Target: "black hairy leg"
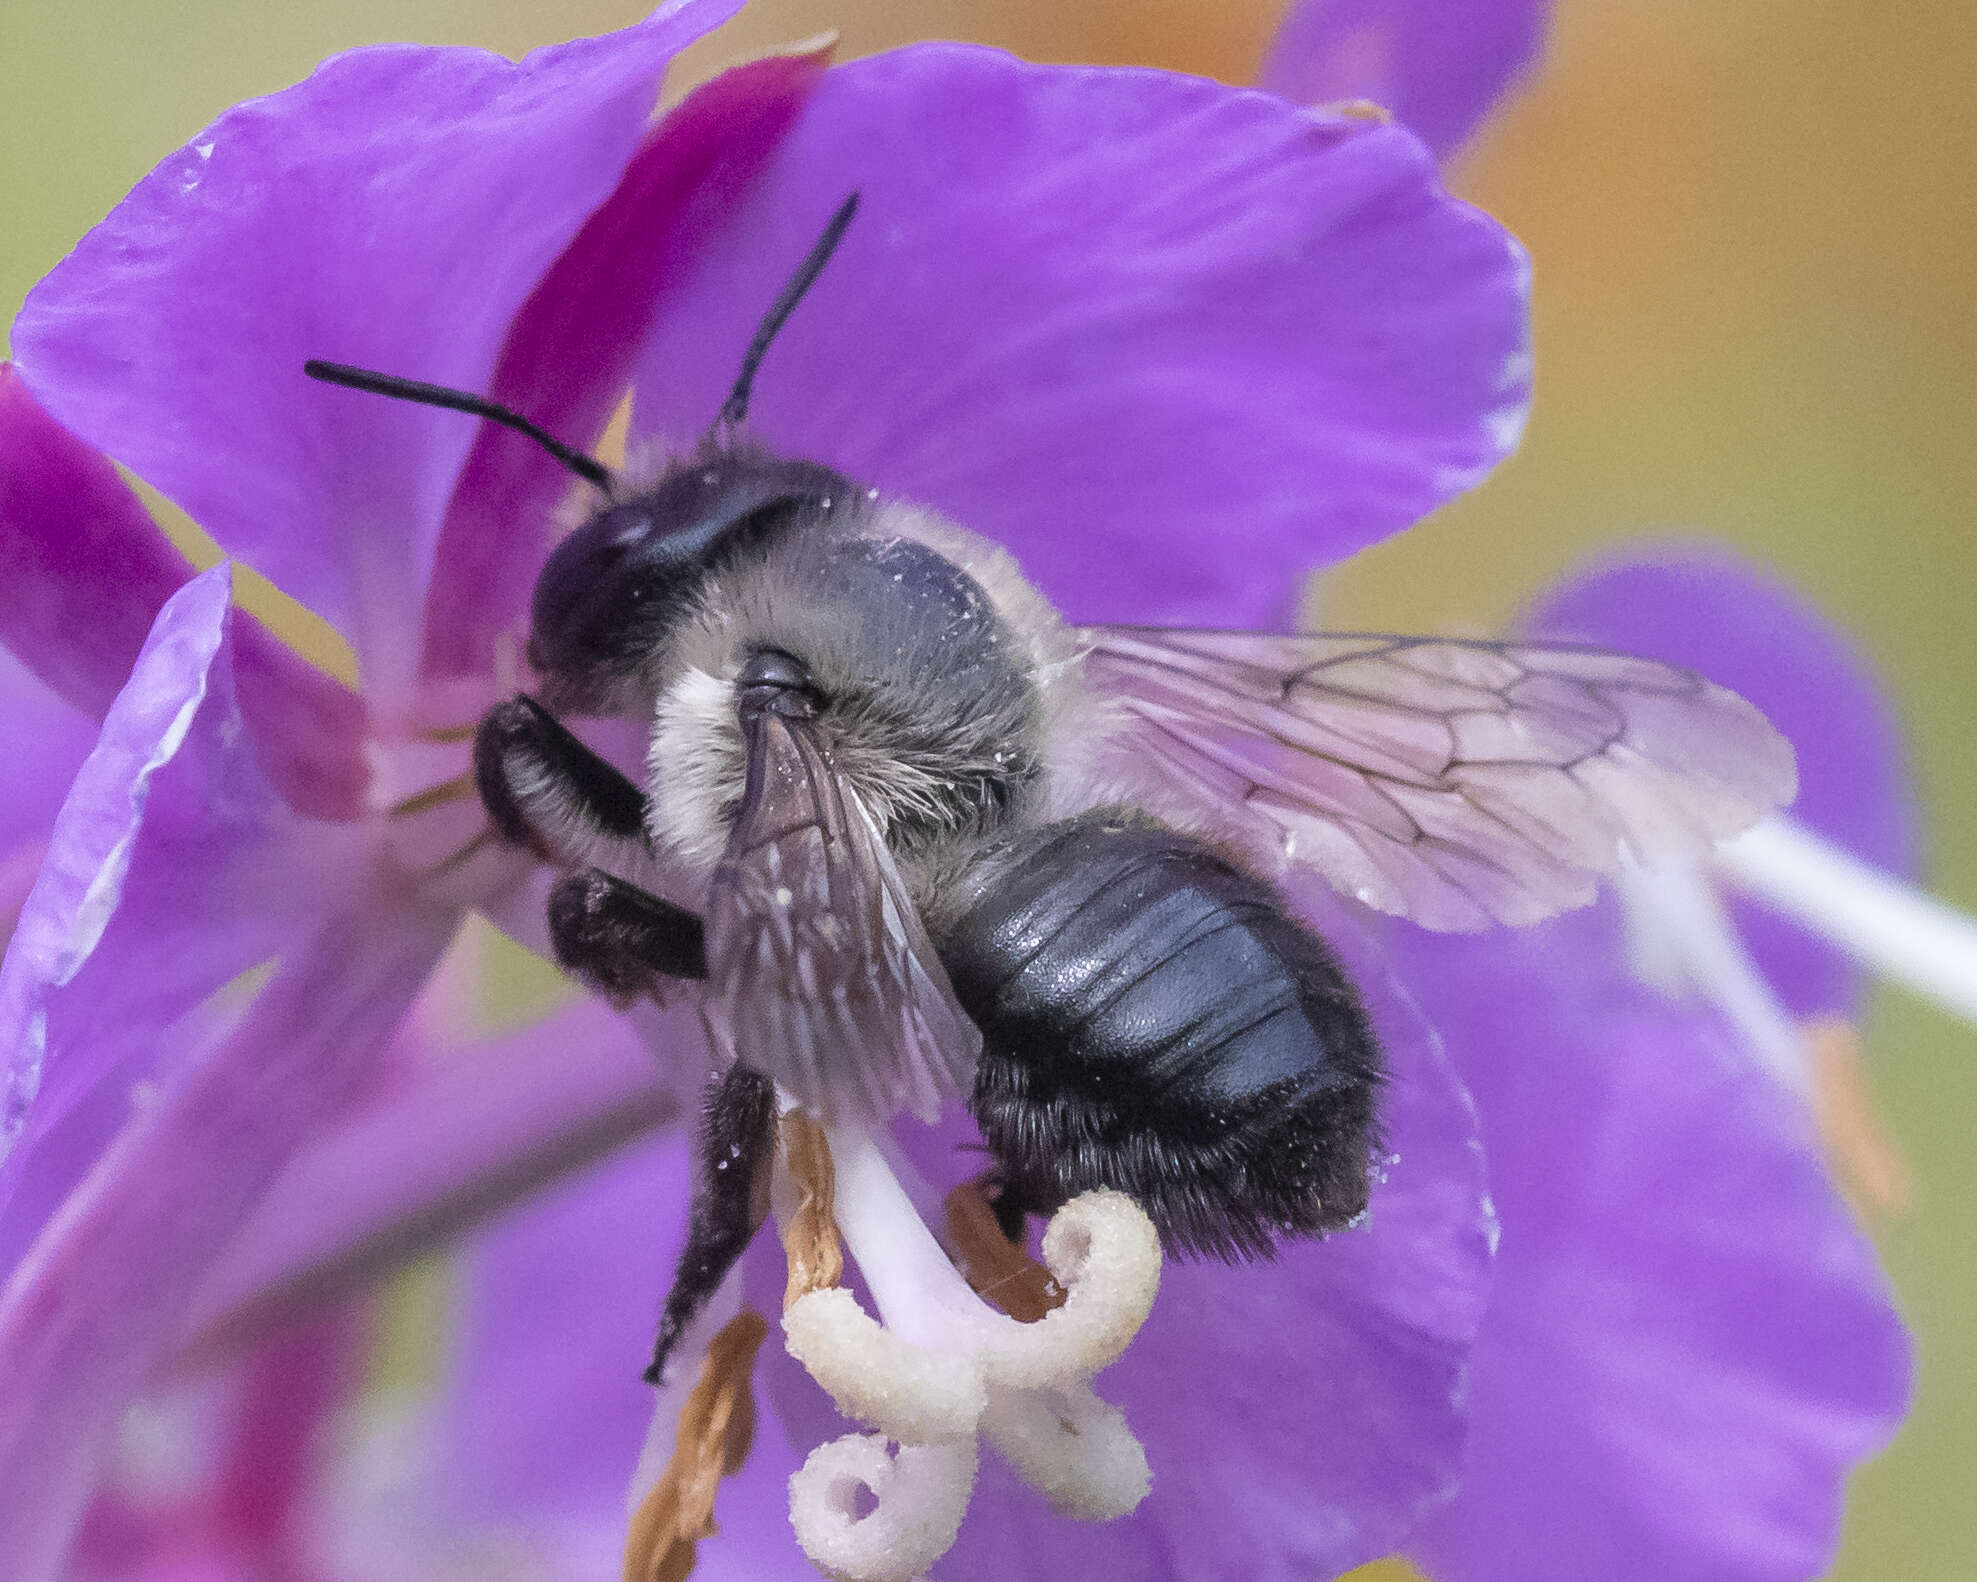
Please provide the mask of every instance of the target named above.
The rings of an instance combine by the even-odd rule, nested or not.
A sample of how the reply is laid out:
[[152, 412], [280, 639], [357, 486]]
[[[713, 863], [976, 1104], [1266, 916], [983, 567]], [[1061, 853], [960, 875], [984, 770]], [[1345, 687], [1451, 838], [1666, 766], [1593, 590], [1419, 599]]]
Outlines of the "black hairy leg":
[[697, 1137], [688, 1234], [662, 1313], [652, 1361], [643, 1378], [653, 1385], [661, 1383], [668, 1357], [686, 1329], [716, 1291], [767, 1215], [767, 1167], [773, 1156], [777, 1131], [774, 1084], [766, 1077], [738, 1064], [710, 1078]]
[[558, 965], [622, 1007], [646, 995], [661, 999], [664, 978], [703, 980], [708, 976], [701, 917], [602, 870], [591, 868], [566, 876], [553, 887], [548, 898], [548, 927]]
[[645, 848], [644, 795], [637, 785], [589, 747], [528, 694], [521, 694], [487, 712], [477, 729], [474, 746], [474, 770], [478, 791], [498, 834], [509, 843], [529, 849], [545, 860], [569, 863], [595, 861], [613, 847]]
[[977, 1185], [1005, 1238], [1020, 1247], [1027, 1243], [1027, 1223], [1029, 1215], [1048, 1215], [1063, 1203], [1062, 1195], [1052, 1192], [1040, 1196], [1031, 1190], [1006, 1167], [998, 1165], [978, 1179]]

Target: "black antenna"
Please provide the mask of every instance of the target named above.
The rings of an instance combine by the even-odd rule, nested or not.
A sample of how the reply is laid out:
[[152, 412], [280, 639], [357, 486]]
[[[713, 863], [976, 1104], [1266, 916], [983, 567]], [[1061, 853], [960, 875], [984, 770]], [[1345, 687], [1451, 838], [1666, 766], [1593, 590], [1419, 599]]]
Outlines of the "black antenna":
[[741, 369], [717, 419], [717, 426], [737, 427], [745, 420], [755, 375], [774, 338], [829, 261], [859, 207], [860, 194], [854, 190], [839, 206], [818, 240], [764, 318], [744, 356]]
[[610, 487], [611, 471], [587, 453], [569, 446], [519, 414], [488, 399], [462, 391], [318, 359], [306, 360], [303, 371], [310, 378], [339, 386], [478, 416], [502, 425], [534, 441], [569, 470], [600, 488]]

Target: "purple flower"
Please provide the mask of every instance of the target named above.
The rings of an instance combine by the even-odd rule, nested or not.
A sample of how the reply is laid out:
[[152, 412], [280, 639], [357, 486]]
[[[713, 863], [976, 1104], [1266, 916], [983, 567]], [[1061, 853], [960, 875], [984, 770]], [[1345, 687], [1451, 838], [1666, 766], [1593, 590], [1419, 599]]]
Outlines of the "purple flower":
[[353, 1576], [328, 1555], [320, 1496], [326, 1467], [334, 1463], [339, 1414], [358, 1387], [365, 1349], [364, 1325], [353, 1315], [337, 1315], [298, 1326], [240, 1363], [146, 1403], [125, 1425], [107, 1479], [77, 1533], [67, 1572], [77, 1582], [337, 1582]]
[[[1911, 1353], [1873, 1252], [1835, 1189], [1814, 1128], [1812, 1051], [1797, 1019], [1854, 1012], [1859, 978], [1827, 939], [1745, 904], [1713, 935], [1702, 911], [1667, 912], [1702, 881], [1676, 877], [1623, 887], [1623, 898], [1533, 931], [1462, 942], [1414, 935], [1403, 942], [1402, 964], [1476, 1099], [1503, 1231], [1492, 1295], [1473, 1359], [1467, 1462], [1460, 1491], [1407, 1545], [1431, 1576], [1451, 1582], [1557, 1577], [1797, 1579], [1819, 1574], [1832, 1559], [1846, 1472], [1885, 1443], [1907, 1410]], [[1540, 631], [1694, 665], [1738, 688], [1790, 732], [1800, 759], [1804, 822], [1858, 857], [1901, 870], [1912, 857], [1912, 814], [1889, 716], [1858, 663], [1832, 631], [1787, 592], [1722, 557], [1672, 552], [1610, 567], [1564, 586], [1539, 608]], [[1689, 970], [1670, 978], [1666, 963], [1686, 955]]]
[[1331, 104], [1365, 101], [1381, 106], [1443, 156], [1455, 154], [1516, 84], [1532, 71], [1543, 44], [1549, 8], [1545, 0], [1295, 0], [1270, 47], [1259, 85], [1300, 103]]
[[[486, 392], [577, 443], [593, 439], [630, 382], [636, 435], [685, 442], [704, 427], [762, 308], [831, 205], [857, 187], [865, 216], [764, 371], [754, 425], [764, 442], [929, 504], [1010, 544], [1042, 587], [1077, 616], [1250, 623], [1281, 609], [1289, 576], [1393, 532], [1480, 477], [1513, 444], [1528, 394], [1522, 255], [1494, 225], [1441, 194], [1430, 157], [1407, 133], [1159, 73], [1031, 67], [983, 50], [931, 45], [828, 70], [814, 53], [736, 69], [648, 128], [658, 76], [675, 51], [728, 14], [722, 0], [681, 0], [636, 27], [508, 63], [470, 51], [388, 47], [339, 56], [294, 90], [236, 107], [161, 166], [31, 294], [0, 391], [31, 446], [3, 450], [9, 578], [0, 633], [34, 673], [104, 725], [60, 816], [0, 978], [7, 1087], [0, 1192], [46, 1161], [73, 1186], [45, 1224], [21, 1196], [33, 1238], [0, 1298], [0, 1546], [30, 1575], [55, 1565], [121, 1408], [193, 1334], [222, 1337], [270, 1292], [330, 1289], [431, 1233], [666, 1112], [665, 1087], [698, 1071], [689, 1045], [654, 1079], [560, 1027], [463, 1082], [392, 1038], [469, 907], [539, 934], [540, 887], [460, 792], [461, 731], [512, 681], [513, 641], [567, 479], [509, 433], [304, 382], [303, 359], [324, 356]], [[1254, 1530], [1273, 1564], [1339, 1567], [1392, 1546], [1451, 1479], [1462, 1429], [1455, 1401], [1487, 1260], [1487, 1219], [1466, 1099], [1397, 1000], [1385, 1016], [1398, 1067], [1391, 1126], [1404, 1152], [1376, 1202], [1376, 1228], [1327, 1259], [1306, 1248], [1276, 1269], [1178, 1276], [1145, 1345], [1276, 1411], [1267, 1436], [1230, 1435], [1200, 1467], [1202, 1498], [1231, 1500], [1308, 1433], [1298, 1394], [1351, 1423], [1319, 1461], [1333, 1491], [1319, 1523], [1299, 1496]], [[192, 577], [102, 458], [127, 464], [349, 639], [361, 691], [309, 670], [231, 609], [226, 567]], [[1222, 1310], [1284, 1316], [1322, 1298], [1327, 1316], [1268, 1382]], [[1178, 1507], [1128, 1529], [1150, 1555], [1186, 1532]], [[1161, 1430], [1181, 1454], [1208, 1431], [1215, 1402]], [[140, 1078], [153, 1098], [120, 1120], [120, 1099]], [[266, 982], [216, 993], [271, 960]]]
[[[1395, 1073], [1388, 1123], [1395, 1161], [1362, 1234], [1288, 1249], [1274, 1266], [1169, 1265], [1152, 1318], [1099, 1384], [1145, 1445], [1157, 1492], [1131, 1515], [1099, 1525], [1062, 1519], [1000, 1462], [985, 1460], [959, 1540], [938, 1564], [943, 1577], [1005, 1576], [1019, 1556], [1028, 1575], [1069, 1575], [1095, 1563], [1146, 1576], [1328, 1576], [1393, 1549], [1427, 1505], [1444, 1496], [1460, 1453], [1462, 1361], [1482, 1297], [1493, 1224], [1479, 1197], [1481, 1167], [1467, 1097], [1448, 1079], [1438, 1046], [1371, 955], [1353, 954], [1389, 1042]], [[644, 1436], [652, 1404], [623, 1363], [643, 1348], [683, 1227], [651, 1206], [680, 1200], [686, 1179], [685, 1149], [672, 1141], [642, 1148], [551, 1194], [469, 1244], [464, 1256], [460, 1338], [417, 1482], [427, 1548], [448, 1553], [468, 1530], [521, 1529], [571, 1577], [609, 1563], [623, 1540], [625, 1475]], [[812, 1575], [788, 1525], [788, 1481], [813, 1447], [847, 1433], [848, 1425], [808, 1374], [771, 1342], [757, 1361], [757, 1446], [715, 1505], [722, 1537], [701, 1549], [704, 1575]], [[908, 1129], [899, 1166], [918, 1198], [980, 1169], [972, 1125]], [[743, 1295], [759, 1312], [781, 1310], [782, 1252], [763, 1236], [744, 1267]], [[1358, 943], [1341, 915], [1339, 939]]]

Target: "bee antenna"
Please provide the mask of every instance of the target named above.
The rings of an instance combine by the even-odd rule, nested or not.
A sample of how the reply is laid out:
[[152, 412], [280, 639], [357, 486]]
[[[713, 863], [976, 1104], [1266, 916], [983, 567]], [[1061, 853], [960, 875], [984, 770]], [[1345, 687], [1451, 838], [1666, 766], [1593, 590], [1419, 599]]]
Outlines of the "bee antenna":
[[840, 204], [819, 238], [761, 322], [743, 358], [741, 369], [717, 417], [717, 427], [735, 428], [745, 420], [756, 373], [773, 340], [831, 258], [858, 209], [861, 194], [854, 190]]
[[587, 453], [566, 444], [521, 415], [486, 398], [453, 389], [319, 359], [309, 359], [302, 369], [309, 378], [330, 384], [478, 416], [508, 428], [534, 441], [568, 470], [600, 488], [609, 488], [611, 471]]

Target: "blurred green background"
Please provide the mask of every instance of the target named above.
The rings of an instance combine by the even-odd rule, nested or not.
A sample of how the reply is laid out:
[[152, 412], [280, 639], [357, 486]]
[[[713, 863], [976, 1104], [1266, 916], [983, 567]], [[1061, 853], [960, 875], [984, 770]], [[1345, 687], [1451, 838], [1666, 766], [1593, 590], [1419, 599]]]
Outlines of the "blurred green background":
[[[1953, 902], [1977, 911], [1977, 745], [1969, 717], [1977, 694], [1977, 534], [1969, 515], [1977, 490], [1977, 216], [1970, 173], [1977, 168], [1977, 34], [1968, 0], [1867, 7], [1830, 0], [1561, 0], [1541, 75], [1456, 166], [1451, 183], [1517, 231], [1534, 255], [1539, 397], [1524, 450], [1485, 487], [1327, 582], [1327, 618], [1342, 626], [1430, 630], [1500, 627], [1533, 592], [1599, 546], [1647, 533], [1706, 533], [1772, 565], [1827, 607], [1881, 670], [1907, 725], [1930, 836], [1930, 882]], [[246, 0], [14, 0], [1, 27], [0, 309], [9, 321], [31, 283], [146, 170], [231, 102], [287, 84], [335, 49], [391, 38], [476, 43], [508, 53], [630, 21], [638, 0], [362, 0], [275, 9]], [[1969, 1227], [1977, 1218], [1977, 1033], [1892, 991], [1877, 999], [1867, 1031], [1874, 1083], [1917, 1178], [1913, 1207], [1878, 1233], [1922, 1354], [1917, 1408], [1894, 1448], [1857, 1477], [1838, 1578], [1947, 1582], [1969, 1574], [1977, 1452], [1977, 1260]], [[754, 51], [835, 26], [850, 54], [930, 35], [979, 39], [1037, 58], [1145, 63], [1247, 81], [1278, 16], [1276, 0], [757, 0], [745, 18], [691, 53], [683, 83]]]

